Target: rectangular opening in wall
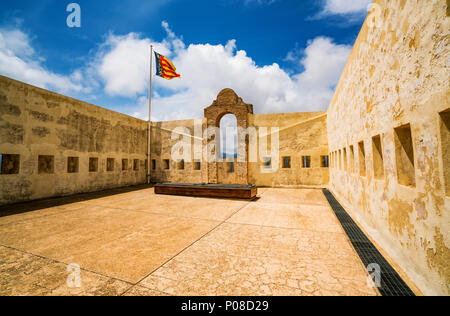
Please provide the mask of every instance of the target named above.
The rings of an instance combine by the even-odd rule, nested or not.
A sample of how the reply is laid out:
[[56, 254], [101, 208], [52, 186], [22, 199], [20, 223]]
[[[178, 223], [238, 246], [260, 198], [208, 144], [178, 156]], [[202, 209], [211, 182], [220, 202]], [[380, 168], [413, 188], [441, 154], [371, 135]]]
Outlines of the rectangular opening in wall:
[[234, 162], [226, 162], [226, 171], [229, 173], [234, 173], [235, 169], [234, 166]]
[[185, 165], [184, 160], [180, 160], [182, 161], [177, 162], [177, 165], [176, 166], [178, 170], [183, 170], [185, 169]]
[[110, 172], [114, 171], [115, 159], [113, 158], [107, 158], [107, 171]]
[[358, 145], [359, 157], [358, 156], [359, 162], [359, 170], [360, 176], [366, 177], [366, 159], [364, 143], [362, 140]]
[[342, 152], [340, 149], [338, 152], [338, 164], [339, 170], [342, 170]]
[[440, 114], [441, 143], [443, 163], [444, 177], [446, 193], [446, 196], [450, 196], [450, 109], [448, 109]]
[[0, 174], [5, 175], [19, 174], [20, 164], [20, 155], [2, 154], [0, 154], [0, 166], [1, 166], [0, 170]]
[[349, 147], [350, 149], [349, 155], [350, 153], [349, 162], [349, 172], [351, 173], [355, 173], [355, 168], [356, 170], [355, 163], [355, 159], [354, 146], [352, 145]]
[[53, 174], [54, 172], [54, 156], [45, 155], [42, 155], [38, 156], [38, 173], [41, 174]]
[[193, 166], [194, 170], [198, 171], [201, 170], [201, 162], [199, 160], [195, 160], [197, 161], [194, 161]]
[[68, 173], [78, 173], [79, 171], [79, 158], [77, 157], [68, 157], [67, 170]]
[[374, 178], [380, 180], [384, 179], [384, 162], [382, 146], [381, 137], [380, 135], [379, 135], [372, 138], [373, 158]]
[[164, 169], [166, 170], [170, 170], [170, 160], [168, 159], [164, 159], [163, 161]]
[[98, 158], [89, 158], [89, 172], [98, 172], [98, 160], [99, 162]]
[[415, 173], [414, 152], [413, 141], [412, 137], [411, 128], [409, 124], [394, 129], [395, 144], [396, 162], [396, 166], [398, 178], [398, 183], [402, 185], [409, 186], [415, 186]]
[[128, 170], [128, 159], [122, 159], [122, 171], [124, 171]]
[[138, 171], [139, 169], [139, 159], [134, 159], [133, 162], [133, 171]]
[[329, 156], [321, 156], [321, 167], [324, 168], [329, 168]]
[[153, 159], [152, 162], [152, 167], [151, 165], [152, 170], [156, 170], [156, 160]]
[[283, 165], [283, 169], [290, 169], [291, 167], [291, 157], [283, 157], [282, 160]]
[[305, 168], [311, 168], [311, 156], [302, 156], [302, 167]]
[[348, 170], [347, 155], [347, 150], [345, 147], [343, 150], [343, 157], [344, 171], [347, 172]]
[[271, 167], [271, 158], [269, 157], [265, 157], [264, 159], [263, 166], [268, 169], [272, 168]]

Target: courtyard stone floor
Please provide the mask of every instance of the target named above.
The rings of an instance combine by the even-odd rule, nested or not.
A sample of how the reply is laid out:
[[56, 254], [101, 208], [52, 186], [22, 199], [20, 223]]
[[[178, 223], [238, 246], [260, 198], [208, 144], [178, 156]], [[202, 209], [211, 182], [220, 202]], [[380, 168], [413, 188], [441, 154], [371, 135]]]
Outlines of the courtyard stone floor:
[[[379, 295], [377, 290], [367, 285], [368, 273], [350, 243], [321, 190], [307, 189], [258, 189], [259, 199], [254, 202], [231, 200], [155, 195], [153, 188], [143, 186], [36, 202], [0, 208], [0, 262], [0, 295], [173, 295], [182, 296], [201, 295], [237, 296], [280, 295], [296, 296], [305, 295]], [[81, 266], [81, 287], [69, 287], [67, 281], [73, 270], [68, 269], [69, 263]]]

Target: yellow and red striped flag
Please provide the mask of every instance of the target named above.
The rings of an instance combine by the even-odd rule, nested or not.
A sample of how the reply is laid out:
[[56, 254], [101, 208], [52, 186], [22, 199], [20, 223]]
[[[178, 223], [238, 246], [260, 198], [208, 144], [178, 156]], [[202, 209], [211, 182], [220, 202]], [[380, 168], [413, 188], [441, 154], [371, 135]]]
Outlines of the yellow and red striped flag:
[[155, 52], [156, 62], [156, 75], [168, 80], [170, 80], [174, 78], [181, 78], [181, 77], [177, 72], [176, 74], [176, 69], [172, 62], [167, 58], [166, 57]]

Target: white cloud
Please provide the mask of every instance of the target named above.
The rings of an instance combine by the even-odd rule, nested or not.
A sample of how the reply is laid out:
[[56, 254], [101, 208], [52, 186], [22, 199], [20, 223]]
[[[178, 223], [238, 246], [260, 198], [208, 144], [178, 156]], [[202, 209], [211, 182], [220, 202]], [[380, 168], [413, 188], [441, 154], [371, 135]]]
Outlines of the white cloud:
[[45, 69], [42, 64], [43, 58], [37, 55], [34, 49], [31, 45], [31, 41], [28, 35], [18, 29], [0, 29], [0, 74], [43, 88], [52, 89], [58, 92], [65, 93], [72, 91], [81, 91], [83, 88], [80, 83], [81, 79], [80, 74], [75, 74], [72, 76], [67, 76], [59, 75]]
[[149, 67], [150, 41], [147, 39], [141, 40], [136, 33], [131, 33], [125, 36], [118, 36], [110, 35], [103, 45], [101, 49], [108, 52], [101, 56], [101, 61], [97, 68], [97, 70], [104, 83], [106, 92], [111, 95], [128, 96], [132, 97], [144, 92], [146, 88], [146, 73], [145, 69]]
[[294, 79], [305, 92], [310, 90], [315, 91], [315, 96], [320, 99], [327, 100], [331, 100], [333, 92], [333, 88], [338, 82], [342, 73], [351, 50], [351, 46], [334, 44], [330, 38], [323, 37], [319, 37], [314, 40], [309, 42], [305, 52], [305, 56], [301, 61], [301, 62], [305, 69], [301, 74], [294, 76]]
[[[163, 26], [169, 35], [163, 42], [157, 43], [133, 33], [123, 36], [110, 35], [99, 58], [99, 72], [105, 84], [106, 92], [112, 95], [135, 96], [140, 100], [147, 95], [148, 83], [148, 54], [150, 41], [154, 44], [158, 52], [171, 58], [182, 78], [169, 81], [154, 76], [153, 89], [160, 94], [154, 94], [152, 100], [152, 114], [159, 120], [170, 120], [202, 117], [204, 108], [210, 105], [222, 88], [232, 88], [247, 102], [253, 104], [256, 113], [275, 113], [326, 110], [333, 94], [334, 88], [339, 79], [351, 49], [350, 46], [336, 44], [329, 38], [319, 37], [309, 42], [302, 59], [291, 54], [290, 57], [306, 70], [301, 73], [291, 76], [276, 63], [261, 67], [255, 64], [254, 60], [243, 50], [238, 50], [236, 40], [230, 40], [226, 45], [192, 44], [186, 47], [182, 40], [174, 34], [167, 23], [163, 22]], [[148, 112], [146, 103], [138, 101], [135, 107], [129, 110], [129, 114], [145, 118]]]
[[325, 0], [323, 10], [323, 15], [344, 15], [349, 14], [366, 13], [369, 6], [373, 1], [371, 0]]
[[50, 72], [42, 66], [43, 59], [38, 56], [33, 48], [29, 37], [19, 30], [7, 31], [0, 29], [0, 73], [18, 80], [63, 93], [76, 91], [88, 95], [90, 100], [101, 99], [105, 93], [111, 97], [125, 97], [121, 111], [142, 119], [148, 118], [149, 49], [150, 42], [154, 45], [156, 51], [170, 58], [183, 78], [169, 81], [153, 76], [152, 120], [169, 120], [195, 118], [201, 118], [205, 107], [209, 106], [223, 88], [231, 88], [248, 103], [254, 104], [255, 113], [276, 113], [326, 110], [352, 47], [334, 43], [331, 38], [318, 37], [310, 41], [305, 49], [301, 51], [297, 48], [289, 55], [289, 60], [297, 64], [304, 71], [291, 75], [277, 64], [258, 66], [252, 58], [243, 50], [239, 50], [235, 40], [228, 41], [225, 45], [197, 44], [186, 45], [183, 40], [172, 31], [168, 23], [163, 22], [162, 27], [167, 31], [167, 38], [158, 42], [134, 33], [118, 36], [110, 33], [99, 47], [95, 57], [70, 75], [60, 75]]
[[[100, 48], [97, 58], [97, 64], [93, 66], [100, 76], [105, 86], [105, 90], [109, 95], [132, 97], [144, 93], [148, 89], [150, 45], [153, 44], [155, 50], [164, 55], [170, 54], [168, 42], [157, 43], [147, 38], [142, 39], [138, 33], [130, 33], [124, 36], [118, 36], [110, 34]], [[168, 38], [174, 43], [181, 46], [180, 42], [170, 30], [167, 24], [163, 21], [163, 26], [168, 32]]]

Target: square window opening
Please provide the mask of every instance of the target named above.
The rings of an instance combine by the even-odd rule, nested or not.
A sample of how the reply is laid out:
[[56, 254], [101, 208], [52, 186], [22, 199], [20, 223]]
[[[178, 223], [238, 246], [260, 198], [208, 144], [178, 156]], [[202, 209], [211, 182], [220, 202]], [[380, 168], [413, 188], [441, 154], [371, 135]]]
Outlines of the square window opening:
[[366, 177], [366, 158], [364, 141], [360, 141], [358, 145], [358, 149], [359, 155], [358, 153], [359, 166], [359, 170], [360, 176]]
[[122, 159], [122, 171], [127, 171], [128, 169], [128, 159]]
[[394, 130], [396, 161], [396, 166], [398, 179], [398, 183], [402, 185], [409, 186], [416, 186], [415, 175], [414, 148], [413, 144], [413, 140], [411, 131], [411, 127], [408, 123], [407, 125], [399, 127]]
[[302, 167], [305, 168], [311, 168], [311, 156], [302, 156]]
[[19, 174], [20, 164], [20, 155], [8, 154], [0, 154], [0, 166], [1, 166], [0, 170], [0, 174], [5, 175]]
[[163, 161], [165, 171], [166, 170], [170, 170], [170, 161], [169, 159], [164, 159]]
[[441, 150], [443, 163], [444, 177], [446, 196], [450, 196], [450, 108], [445, 111], [440, 113], [440, 119], [441, 141]]
[[321, 167], [324, 168], [329, 168], [329, 156], [321, 156]]
[[115, 163], [115, 159], [113, 158], [107, 158], [107, 171], [109, 172], [113, 172], [114, 170]]
[[98, 163], [99, 159], [97, 158], [89, 158], [89, 172], [94, 173], [94, 172], [98, 172]]
[[381, 180], [384, 179], [384, 162], [382, 145], [381, 136], [379, 135], [372, 138], [373, 157], [373, 161], [374, 175], [375, 179]]
[[78, 173], [79, 171], [79, 158], [77, 157], [68, 157], [67, 170], [68, 173]]

